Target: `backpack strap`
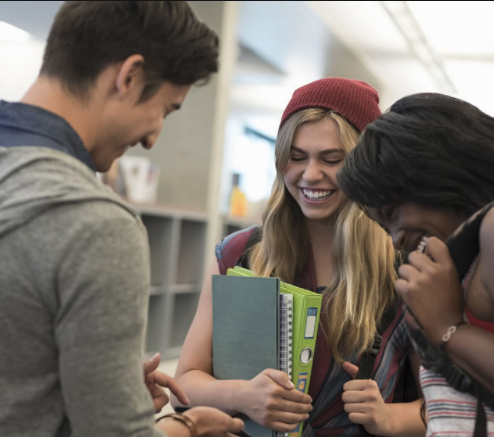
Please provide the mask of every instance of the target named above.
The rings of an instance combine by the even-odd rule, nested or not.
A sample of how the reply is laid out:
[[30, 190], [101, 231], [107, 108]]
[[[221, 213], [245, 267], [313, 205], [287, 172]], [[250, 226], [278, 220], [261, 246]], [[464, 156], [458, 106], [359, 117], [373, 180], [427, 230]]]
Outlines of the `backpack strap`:
[[261, 226], [254, 229], [251, 235], [250, 235], [240, 258], [237, 262], [236, 265], [246, 269], [250, 269], [250, 261], [251, 249], [258, 243], [262, 240], [263, 230]]
[[382, 337], [384, 333], [396, 317], [400, 301], [397, 297], [390, 307], [388, 307], [379, 324], [375, 335], [373, 344], [370, 349], [363, 353], [360, 362], [359, 370], [357, 375], [357, 379], [371, 379], [375, 361], [382, 345]]
[[487, 437], [487, 420], [483, 406], [484, 403], [494, 410], [494, 395], [482, 384], [465, 371], [453, 363], [450, 358], [419, 329], [413, 329], [409, 326], [410, 335], [416, 347], [422, 366], [435, 372], [443, 376], [451, 387], [460, 392], [472, 394], [477, 400], [477, 412], [473, 437]]
[[[370, 349], [363, 353], [361, 359], [357, 379], [371, 379], [375, 361], [382, 345], [382, 337], [384, 333], [396, 317], [398, 310], [400, 299], [396, 296], [395, 300], [388, 308], [382, 317], [377, 327], [377, 331], [375, 335], [373, 344]], [[394, 265], [396, 271], [402, 263], [404, 252], [396, 252]]]
[[[481, 225], [486, 215], [494, 206], [494, 201], [481, 209], [471, 217], [446, 240], [447, 245], [455, 265], [460, 278], [464, 277], [474, 259], [478, 254], [480, 250], [479, 234]], [[458, 391], [468, 392], [477, 398], [477, 412], [474, 433], [474, 437], [487, 436], [487, 418], [482, 404], [484, 403], [494, 410], [494, 394], [489, 391], [485, 386], [470, 375], [465, 371], [454, 364], [447, 355], [443, 353], [444, 357], [438, 373], [444, 376], [450, 385]]]
[[[396, 317], [399, 306], [400, 300], [397, 296], [393, 302], [388, 308], [382, 317], [378, 325], [373, 344], [370, 349], [363, 353], [361, 357], [359, 368], [356, 379], [372, 379], [372, 374], [377, 356], [382, 345], [382, 338], [384, 333], [392, 323]], [[394, 266], [396, 271], [402, 263], [403, 256], [403, 252], [396, 252]], [[363, 425], [359, 425], [361, 435], [370, 436], [371, 434], [367, 432]]]
[[460, 278], [463, 278], [468, 271], [471, 264], [480, 251], [479, 234], [481, 225], [484, 218], [490, 209], [494, 207], [494, 201], [481, 209], [464, 222], [454, 233], [447, 238], [445, 242], [448, 248]]
[[[378, 326], [377, 332], [374, 338], [374, 342], [370, 349], [363, 353], [361, 357], [359, 368], [356, 379], [372, 379], [372, 374], [377, 356], [382, 345], [382, 337], [387, 328], [391, 325], [396, 316], [400, 300], [396, 298], [392, 305], [387, 310], [383, 316]], [[359, 425], [361, 435], [368, 436], [372, 435], [365, 429], [363, 425]]]
[[[473, 437], [487, 437], [487, 419], [483, 406], [483, 402], [494, 410], [494, 395], [482, 384], [465, 371], [456, 365], [452, 361], [438, 346], [431, 342], [421, 329], [409, 329], [410, 335], [415, 344], [421, 363], [424, 367], [442, 375], [451, 387], [460, 392], [469, 393], [477, 399], [477, 411]], [[482, 221], [490, 209], [494, 207], [494, 202], [485, 206], [467, 220], [445, 241], [460, 278], [464, 277], [473, 261], [479, 252], [479, 234]]]

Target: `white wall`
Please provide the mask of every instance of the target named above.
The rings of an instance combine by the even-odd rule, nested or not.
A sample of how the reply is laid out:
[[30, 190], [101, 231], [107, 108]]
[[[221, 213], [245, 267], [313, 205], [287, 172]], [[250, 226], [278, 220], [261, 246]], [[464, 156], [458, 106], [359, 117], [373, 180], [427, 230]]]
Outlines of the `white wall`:
[[5, 100], [19, 100], [37, 77], [41, 66], [44, 47], [44, 42], [33, 40], [25, 42], [0, 41], [0, 99]]

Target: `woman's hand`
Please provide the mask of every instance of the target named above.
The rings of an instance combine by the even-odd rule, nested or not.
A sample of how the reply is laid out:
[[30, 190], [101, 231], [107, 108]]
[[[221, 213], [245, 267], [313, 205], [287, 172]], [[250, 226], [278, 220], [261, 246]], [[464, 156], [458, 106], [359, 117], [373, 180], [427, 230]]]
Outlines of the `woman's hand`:
[[433, 342], [440, 345], [442, 337], [449, 327], [463, 319], [462, 305], [463, 293], [456, 269], [445, 243], [432, 236], [428, 241], [425, 254], [414, 251], [409, 256], [409, 264], [401, 266], [399, 270], [399, 278], [396, 283], [396, 289], [416, 318], [418, 323]]
[[169, 401], [168, 395], [164, 389], [164, 387], [168, 388], [177, 398], [183, 405], [188, 405], [189, 401], [185, 393], [175, 380], [174, 378], [164, 373], [157, 370], [160, 362], [160, 355], [156, 354], [151, 360], [145, 362], [144, 367], [145, 383], [153, 399], [154, 408], [156, 413], [159, 413], [162, 409]]
[[311, 397], [295, 389], [287, 374], [281, 371], [271, 369], [267, 369], [251, 380], [246, 382], [242, 387], [239, 394], [243, 404], [242, 412], [258, 423], [265, 427], [279, 431], [288, 432], [296, 428], [300, 422], [304, 421], [309, 417], [308, 413], [312, 410]]
[[349, 419], [354, 423], [363, 425], [368, 432], [373, 435], [390, 435], [390, 431], [393, 418], [388, 404], [385, 403], [376, 382], [372, 380], [354, 380], [346, 383], [343, 387], [344, 392], [342, 396], [345, 411], [349, 414]]
[[342, 396], [345, 411], [349, 414], [349, 419], [354, 423], [364, 426], [369, 433], [375, 435], [389, 435], [392, 417], [389, 407], [384, 401], [378, 387], [376, 382], [372, 380], [356, 380], [359, 368], [355, 365], [345, 361], [343, 368], [354, 380], [346, 383], [343, 387], [344, 392]]
[[359, 368], [359, 367], [349, 362], [344, 362], [342, 366], [343, 368], [346, 372], [352, 379], [356, 379], [358, 374]]

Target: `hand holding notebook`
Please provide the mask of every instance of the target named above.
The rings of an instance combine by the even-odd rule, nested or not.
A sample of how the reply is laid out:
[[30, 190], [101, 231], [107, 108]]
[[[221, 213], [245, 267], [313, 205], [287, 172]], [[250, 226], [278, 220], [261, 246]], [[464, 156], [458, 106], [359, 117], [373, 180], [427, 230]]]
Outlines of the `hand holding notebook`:
[[245, 401], [244, 405], [245, 407], [244, 411], [251, 419], [267, 428], [282, 431], [286, 431], [295, 427], [302, 421], [304, 421], [308, 418], [308, 414], [312, 409], [310, 396], [296, 390], [293, 384], [289, 379], [287, 374], [281, 371], [273, 369], [266, 369], [252, 379], [246, 382], [242, 391], [242, 396]]
[[[256, 278], [250, 271], [237, 267], [228, 271], [228, 276], [213, 275], [213, 369], [215, 378], [225, 380], [245, 380], [240, 398], [244, 400], [241, 411], [248, 415], [244, 418], [248, 432], [257, 437], [300, 437], [302, 430], [302, 424], [311, 408], [308, 390], [321, 304], [321, 295], [284, 283], [276, 278]], [[292, 375], [293, 388], [282, 387], [287, 381], [288, 375]]]

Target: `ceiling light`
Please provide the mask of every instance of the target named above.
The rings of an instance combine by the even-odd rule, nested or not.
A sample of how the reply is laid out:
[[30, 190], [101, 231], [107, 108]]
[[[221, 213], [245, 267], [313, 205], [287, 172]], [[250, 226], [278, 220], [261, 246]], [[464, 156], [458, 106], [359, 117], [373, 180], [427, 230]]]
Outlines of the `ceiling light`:
[[457, 92], [456, 88], [444, 67], [444, 63], [442, 59], [436, 51], [431, 46], [425, 35], [410, 9], [406, 1], [380, 1], [381, 4], [408, 43], [411, 50], [427, 69], [431, 75], [442, 88], [447, 92], [455, 94]]

